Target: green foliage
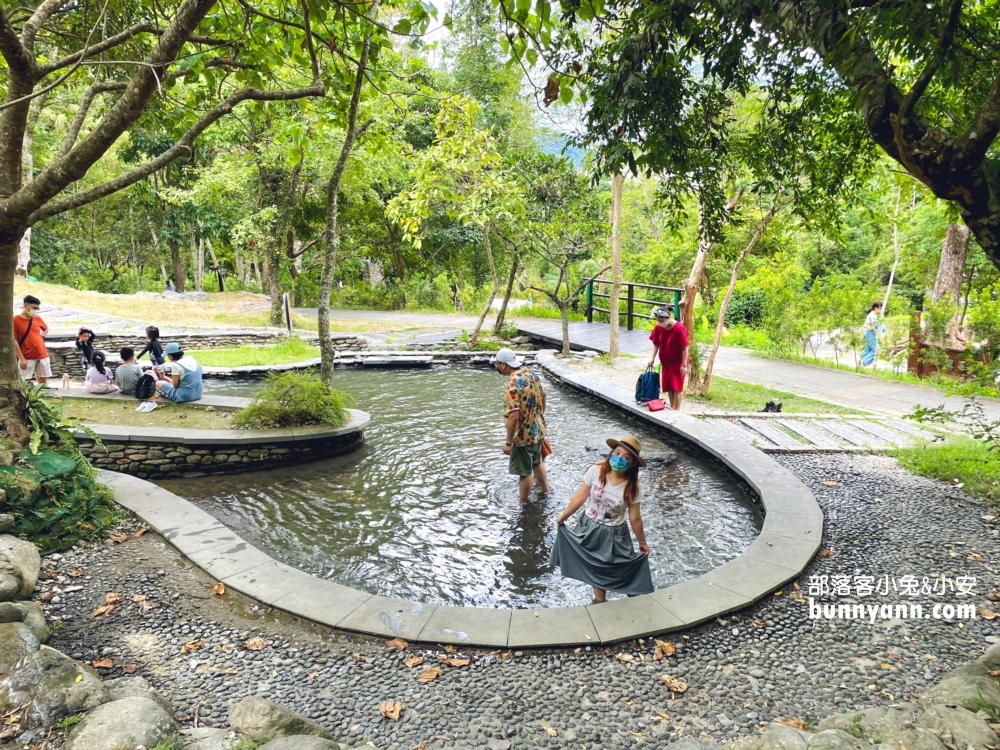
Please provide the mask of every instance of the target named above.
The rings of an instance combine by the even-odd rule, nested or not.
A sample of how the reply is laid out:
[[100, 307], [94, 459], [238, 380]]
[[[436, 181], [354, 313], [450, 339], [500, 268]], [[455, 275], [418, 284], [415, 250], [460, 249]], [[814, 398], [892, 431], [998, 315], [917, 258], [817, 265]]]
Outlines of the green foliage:
[[249, 406], [234, 413], [232, 420], [234, 427], [248, 429], [283, 428], [322, 424], [338, 428], [345, 424], [349, 416], [348, 409], [354, 405], [353, 397], [343, 391], [331, 388], [315, 376], [293, 372], [270, 374], [264, 386], [252, 400]]
[[30, 385], [24, 382], [22, 386], [26, 402], [25, 410], [28, 424], [31, 428], [29, 448], [33, 454], [44, 448], [55, 448], [76, 460], [84, 472], [93, 472], [80, 452], [73, 433], [80, 430], [100, 444], [100, 440], [92, 430], [75, 418], [63, 416], [64, 405], [47, 395], [47, 388], [41, 384]]
[[760, 328], [763, 322], [765, 307], [767, 303], [767, 298], [763, 289], [759, 287], [749, 287], [745, 285], [735, 289], [726, 312], [725, 326], [730, 327], [742, 325], [751, 328]]
[[401, 285], [405, 299], [405, 309], [413, 311], [425, 310], [432, 311], [451, 312], [453, 308], [452, 300], [453, 296], [451, 281], [447, 273], [443, 273], [433, 278], [418, 273], [411, 276]]
[[395, 310], [404, 309], [406, 301], [405, 294], [402, 287], [386, 285], [375, 287], [362, 280], [335, 291], [331, 296], [331, 306], [352, 309]]
[[74, 726], [82, 721], [84, 715], [80, 714], [76, 714], [65, 717], [56, 724], [57, 728], [65, 732], [70, 730]]
[[293, 336], [273, 346], [255, 346], [247, 345], [230, 349], [202, 350], [197, 351], [197, 359], [203, 366], [235, 367], [257, 365], [284, 364], [312, 359], [319, 356], [318, 348], [297, 337]]

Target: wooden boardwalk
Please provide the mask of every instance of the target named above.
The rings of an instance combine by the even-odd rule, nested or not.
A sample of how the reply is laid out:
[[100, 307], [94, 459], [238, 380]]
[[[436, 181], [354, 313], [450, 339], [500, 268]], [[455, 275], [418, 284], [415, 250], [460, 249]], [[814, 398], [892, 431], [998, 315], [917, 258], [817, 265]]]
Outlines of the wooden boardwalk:
[[[569, 322], [569, 334], [571, 346], [574, 350], [591, 350], [606, 354], [609, 347], [610, 325], [606, 323], [588, 323], [584, 321]], [[562, 348], [562, 325], [560, 320], [526, 319], [517, 321], [518, 328], [522, 335], [541, 340], [558, 349]], [[627, 331], [623, 325], [620, 329], [620, 348], [622, 352], [639, 356], [648, 355], [651, 350], [648, 331], [635, 330]]]

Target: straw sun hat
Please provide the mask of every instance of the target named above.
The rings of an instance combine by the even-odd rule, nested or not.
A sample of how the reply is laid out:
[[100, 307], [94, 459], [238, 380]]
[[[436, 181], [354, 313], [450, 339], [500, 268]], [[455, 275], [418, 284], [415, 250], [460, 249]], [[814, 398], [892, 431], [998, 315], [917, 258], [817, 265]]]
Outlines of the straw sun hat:
[[620, 446], [624, 447], [637, 461], [640, 467], [644, 467], [647, 463], [640, 457], [641, 446], [638, 440], [632, 436], [625, 436], [621, 440], [609, 439], [606, 440], [607, 445], [613, 450]]

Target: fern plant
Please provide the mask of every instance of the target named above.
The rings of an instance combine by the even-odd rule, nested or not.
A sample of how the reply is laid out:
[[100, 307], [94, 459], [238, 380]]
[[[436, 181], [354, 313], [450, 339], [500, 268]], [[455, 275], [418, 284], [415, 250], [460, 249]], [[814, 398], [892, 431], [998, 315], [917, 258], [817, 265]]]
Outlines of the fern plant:
[[28, 449], [35, 455], [42, 449], [53, 447], [76, 460], [81, 470], [92, 474], [92, 468], [80, 452], [74, 437], [75, 431], [82, 431], [97, 443], [102, 443], [96, 433], [77, 419], [63, 415], [65, 407], [63, 403], [45, 395], [46, 387], [40, 384], [30, 385], [24, 383], [23, 390], [26, 401], [25, 416], [31, 427]]

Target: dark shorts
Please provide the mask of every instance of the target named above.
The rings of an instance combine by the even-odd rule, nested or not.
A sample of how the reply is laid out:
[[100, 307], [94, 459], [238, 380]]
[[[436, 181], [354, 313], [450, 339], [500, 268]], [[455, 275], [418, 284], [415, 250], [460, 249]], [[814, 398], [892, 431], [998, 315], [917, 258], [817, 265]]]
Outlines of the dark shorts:
[[533, 469], [542, 463], [542, 443], [539, 441], [533, 445], [513, 447], [509, 459], [509, 465], [508, 470], [510, 474], [522, 477], [532, 475]]

